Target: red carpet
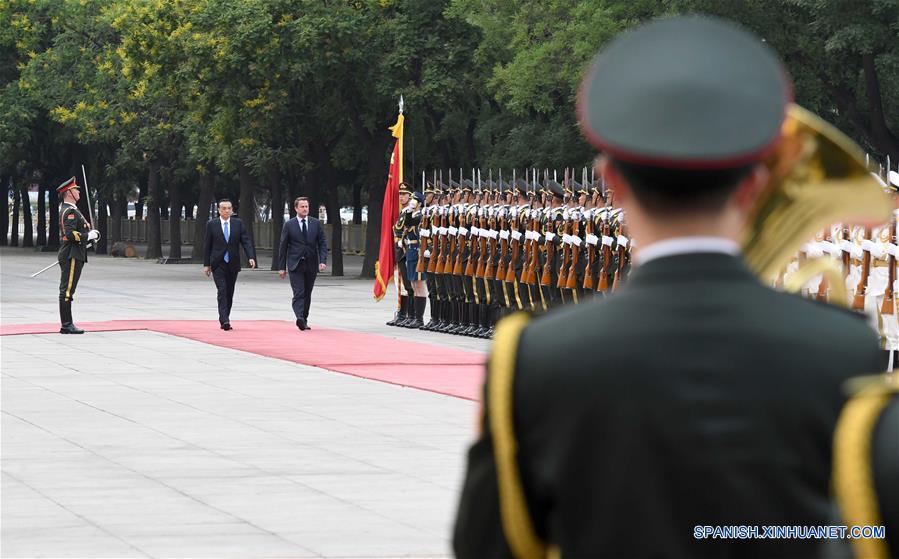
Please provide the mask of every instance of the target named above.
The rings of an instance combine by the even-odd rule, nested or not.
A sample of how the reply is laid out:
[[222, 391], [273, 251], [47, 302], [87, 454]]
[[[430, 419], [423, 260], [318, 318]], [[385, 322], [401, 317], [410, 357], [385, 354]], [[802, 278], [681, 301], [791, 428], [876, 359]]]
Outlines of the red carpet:
[[[234, 331], [223, 332], [216, 321], [163, 320], [131, 321], [121, 320], [78, 324], [88, 332], [140, 330], [150, 330], [191, 339], [205, 343], [313, 366], [365, 378], [444, 394], [471, 400], [480, 399], [486, 355], [370, 334], [314, 327], [301, 333], [291, 321], [242, 321], [233, 323]], [[58, 324], [0, 325], [0, 336], [24, 334], [46, 334], [58, 332]]]

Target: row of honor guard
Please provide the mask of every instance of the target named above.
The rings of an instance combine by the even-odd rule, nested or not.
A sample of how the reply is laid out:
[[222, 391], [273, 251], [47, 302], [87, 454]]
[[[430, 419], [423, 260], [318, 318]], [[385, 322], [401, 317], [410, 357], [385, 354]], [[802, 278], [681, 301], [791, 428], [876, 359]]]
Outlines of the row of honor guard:
[[[598, 180], [590, 180], [585, 168], [579, 183], [567, 169], [560, 184], [557, 173], [528, 171], [524, 178], [513, 175], [510, 182], [483, 177], [473, 170], [471, 179], [456, 180], [422, 176], [423, 193], [413, 192], [408, 183], [401, 184], [400, 202], [403, 207], [394, 227], [398, 278], [402, 278], [397, 314], [386, 324], [484, 338], [491, 338], [497, 320], [518, 309], [541, 313], [561, 305], [578, 302], [610, 292], [625, 279], [630, 268], [631, 243], [622, 211], [614, 206], [613, 192], [604, 190]], [[424, 309], [430, 301], [430, 322], [424, 324]]]
[[[836, 267], [842, 270], [842, 278], [848, 298], [847, 304], [855, 311], [862, 312], [867, 316], [872, 327], [879, 331], [887, 370], [899, 367], [899, 325], [896, 294], [899, 289], [899, 279], [897, 275], [897, 258], [899, 254], [897, 243], [897, 221], [899, 210], [894, 210], [892, 222], [876, 227], [864, 227], [847, 224], [834, 224], [830, 228], [818, 232], [815, 238], [804, 245], [792, 262], [777, 281], [779, 287], [789, 284], [792, 277], [810, 260], [825, 258], [832, 259]], [[834, 290], [825, 275], [816, 275], [801, 288], [802, 295], [823, 302], [830, 302]], [[877, 176], [883, 187], [895, 196], [899, 190], [899, 173], [892, 172], [886, 181]]]

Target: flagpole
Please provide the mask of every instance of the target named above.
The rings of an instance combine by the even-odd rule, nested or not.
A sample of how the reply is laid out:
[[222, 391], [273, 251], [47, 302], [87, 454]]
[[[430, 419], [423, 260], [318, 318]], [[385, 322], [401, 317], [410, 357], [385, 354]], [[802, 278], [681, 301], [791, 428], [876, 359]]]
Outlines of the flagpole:
[[[404, 141], [404, 134], [401, 134], [398, 140], [399, 144], [399, 167], [399, 183], [402, 183], [404, 179], [404, 151], [403, 147]], [[404, 108], [404, 102], [402, 94], [399, 100], [399, 114], [403, 116]]]

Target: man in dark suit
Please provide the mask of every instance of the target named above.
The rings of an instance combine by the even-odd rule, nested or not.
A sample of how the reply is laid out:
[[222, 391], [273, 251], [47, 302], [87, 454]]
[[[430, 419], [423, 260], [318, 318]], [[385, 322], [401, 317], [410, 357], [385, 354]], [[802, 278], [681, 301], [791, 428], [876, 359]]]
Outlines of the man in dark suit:
[[878, 339], [862, 320], [849, 312], [770, 289], [744, 263], [739, 242], [756, 200], [770, 176], [760, 159], [778, 145], [791, 90], [786, 70], [761, 39], [722, 20], [691, 15], [653, 22], [611, 42], [597, 57], [580, 90], [579, 115], [584, 134], [604, 153], [598, 169], [623, 209], [636, 246], [630, 281], [610, 297], [560, 309], [532, 321], [521, 313], [500, 322], [488, 367], [481, 434], [470, 450], [453, 545], [458, 557], [814, 557], [823, 541], [814, 539], [714, 538], [704, 526], [815, 526], [832, 524], [829, 496], [831, 437], [844, 396], [840, 386], [849, 375], [879, 370]]
[[234, 290], [238, 274], [241, 270], [240, 259], [240, 247], [243, 246], [251, 268], [256, 268], [256, 256], [254, 247], [249, 235], [239, 218], [232, 217], [233, 207], [229, 199], [221, 199], [218, 204], [219, 218], [209, 220], [206, 225], [204, 249], [204, 272], [207, 277], [212, 276], [217, 289], [219, 319], [222, 330], [232, 330], [229, 317], [233, 301]]
[[296, 318], [296, 325], [300, 331], [310, 329], [308, 318], [311, 302], [311, 295], [317, 274], [326, 269], [327, 247], [323, 228], [319, 220], [309, 215], [309, 198], [299, 197], [294, 202], [296, 218], [288, 220], [282, 228], [279, 251], [280, 259], [279, 274], [282, 279], [289, 273], [291, 286], [293, 291], [292, 307]]

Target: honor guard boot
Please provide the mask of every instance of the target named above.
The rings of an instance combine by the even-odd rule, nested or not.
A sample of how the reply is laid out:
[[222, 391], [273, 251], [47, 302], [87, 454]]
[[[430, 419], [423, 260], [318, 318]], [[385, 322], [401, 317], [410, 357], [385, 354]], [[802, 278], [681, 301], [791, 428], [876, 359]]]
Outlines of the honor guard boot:
[[430, 319], [428, 323], [423, 325], [420, 329], [424, 330], [429, 331], [437, 324], [436, 318], [438, 311], [438, 302], [437, 298], [433, 296], [429, 296], [430, 310]]
[[450, 334], [457, 334], [460, 328], [461, 324], [460, 322], [461, 318], [461, 307], [459, 301], [454, 300], [451, 305], [452, 310], [451, 317], [451, 323], [446, 332]]
[[457, 301], [457, 325], [452, 333], [457, 335], [461, 335], [467, 328], [467, 325], [465, 321], [465, 314], [464, 309], [466, 305], [464, 301]]
[[397, 323], [402, 320], [405, 320], [405, 316], [402, 312], [398, 311], [393, 314], [394, 315], [393, 319], [387, 322], [386, 321], [386, 325], [391, 326], [397, 326]]
[[465, 319], [465, 328], [459, 334], [466, 336], [471, 336], [473, 332], [477, 330], [476, 317], [476, 303], [464, 303]]
[[415, 297], [413, 302], [414, 312], [413, 320], [407, 324], [407, 328], [419, 329], [424, 327], [423, 319], [425, 308], [427, 304], [427, 297]]
[[415, 321], [414, 312], [414, 296], [410, 295], [407, 295], [403, 297], [406, 310], [406, 318], [404, 321], [398, 322], [397, 326], [404, 327], [409, 327], [410, 322], [411, 323]]
[[83, 334], [84, 330], [77, 328], [73, 323], [71, 308], [71, 301], [59, 301], [59, 308], [61, 323], [61, 327], [59, 331], [60, 334]]
[[410, 316], [408, 308], [407, 301], [405, 296], [401, 296], [400, 304], [400, 308], [392, 324], [388, 325], [401, 327], [403, 324]]

